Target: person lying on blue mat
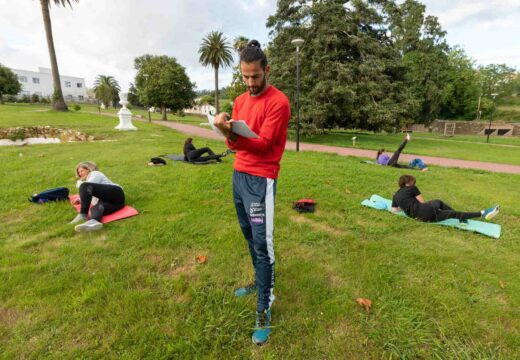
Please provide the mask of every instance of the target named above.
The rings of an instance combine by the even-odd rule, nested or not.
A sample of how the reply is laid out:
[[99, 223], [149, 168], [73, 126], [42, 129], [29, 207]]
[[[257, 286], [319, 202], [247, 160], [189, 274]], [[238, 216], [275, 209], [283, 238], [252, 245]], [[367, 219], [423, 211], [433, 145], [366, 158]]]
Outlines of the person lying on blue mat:
[[416, 186], [416, 179], [410, 175], [404, 175], [399, 178], [398, 182], [400, 189], [393, 195], [391, 212], [397, 213], [401, 210], [405, 212], [409, 217], [418, 219], [427, 222], [436, 222], [448, 219], [457, 219], [461, 222], [467, 222], [468, 219], [479, 218], [483, 218], [487, 220], [491, 219], [499, 213], [500, 209], [499, 205], [494, 206], [478, 212], [466, 212], [456, 211], [446, 204], [441, 200], [433, 200], [426, 202], [421, 194], [420, 190]]

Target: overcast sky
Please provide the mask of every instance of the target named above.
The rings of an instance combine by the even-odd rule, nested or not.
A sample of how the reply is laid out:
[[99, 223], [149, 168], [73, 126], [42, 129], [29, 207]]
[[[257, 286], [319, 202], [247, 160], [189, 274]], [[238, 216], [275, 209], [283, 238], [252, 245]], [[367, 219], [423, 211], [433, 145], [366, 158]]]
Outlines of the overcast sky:
[[[196, 83], [198, 89], [213, 89], [213, 70], [199, 65], [197, 52], [203, 37], [212, 30], [222, 31], [230, 41], [240, 35], [257, 39], [264, 45], [270, 40], [265, 25], [267, 17], [275, 13], [277, 0], [81, 0], [72, 8], [51, 7], [52, 25], [60, 72], [65, 75], [84, 77], [90, 88], [97, 74], [112, 75], [119, 81], [123, 89], [127, 89], [135, 74], [133, 59], [146, 53], [174, 56], [185, 68], [192, 81]], [[520, 0], [426, 0], [427, 14], [438, 16], [442, 26], [448, 33], [447, 38], [450, 45], [460, 45], [478, 64], [503, 63], [520, 70]], [[50, 67], [39, 0], [0, 0], [0, 63], [11, 68], [37, 71], [38, 66]], [[231, 69], [221, 70], [220, 87], [228, 85], [231, 79]]]

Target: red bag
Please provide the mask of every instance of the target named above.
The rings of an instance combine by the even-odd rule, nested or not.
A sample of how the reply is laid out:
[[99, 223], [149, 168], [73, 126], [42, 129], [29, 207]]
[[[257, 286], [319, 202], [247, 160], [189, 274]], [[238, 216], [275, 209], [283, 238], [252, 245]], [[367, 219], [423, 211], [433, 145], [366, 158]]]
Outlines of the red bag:
[[315, 207], [317, 203], [312, 199], [301, 199], [293, 203], [293, 209], [300, 213], [314, 212], [315, 211]]

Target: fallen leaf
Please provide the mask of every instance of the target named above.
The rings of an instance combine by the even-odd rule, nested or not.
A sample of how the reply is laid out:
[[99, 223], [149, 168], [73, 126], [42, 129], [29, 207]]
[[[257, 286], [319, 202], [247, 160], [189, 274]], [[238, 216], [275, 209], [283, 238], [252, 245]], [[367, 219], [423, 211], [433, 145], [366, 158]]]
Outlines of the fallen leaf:
[[357, 298], [356, 301], [359, 305], [363, 306], [368, 313], [372, 305], [372, 301], [368, 299], [364, 298]]
[[345, 188], [345, 193], [350, 194], [351, 194], [351, 192], [346, 186]]
[[499, 281], [499, 284], [502, 289], [505, 289], [505, 285], [503, 281]]
[[203, 255], [198, 255], [200, 256], [196, 256], [196, 259], [197, 263], [202, 264], [206, 263], [208, 258], [207, 256]]

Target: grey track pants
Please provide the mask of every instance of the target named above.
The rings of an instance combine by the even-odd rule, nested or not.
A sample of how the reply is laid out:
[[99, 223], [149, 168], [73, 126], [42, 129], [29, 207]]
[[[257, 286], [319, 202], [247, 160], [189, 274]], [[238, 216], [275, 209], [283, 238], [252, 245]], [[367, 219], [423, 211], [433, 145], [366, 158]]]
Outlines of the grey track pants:
[[247, 242], [255, 273], [255, 278], [257, 289], [257, 311], [261, 312], [270, 307], [274, 300], [275, 264], [273, 234], [274, 236], [274, 205], [276, 186], [276, 180], [243, 173], [235, 170], [233, 174], [233, 197], [239, 224]]

